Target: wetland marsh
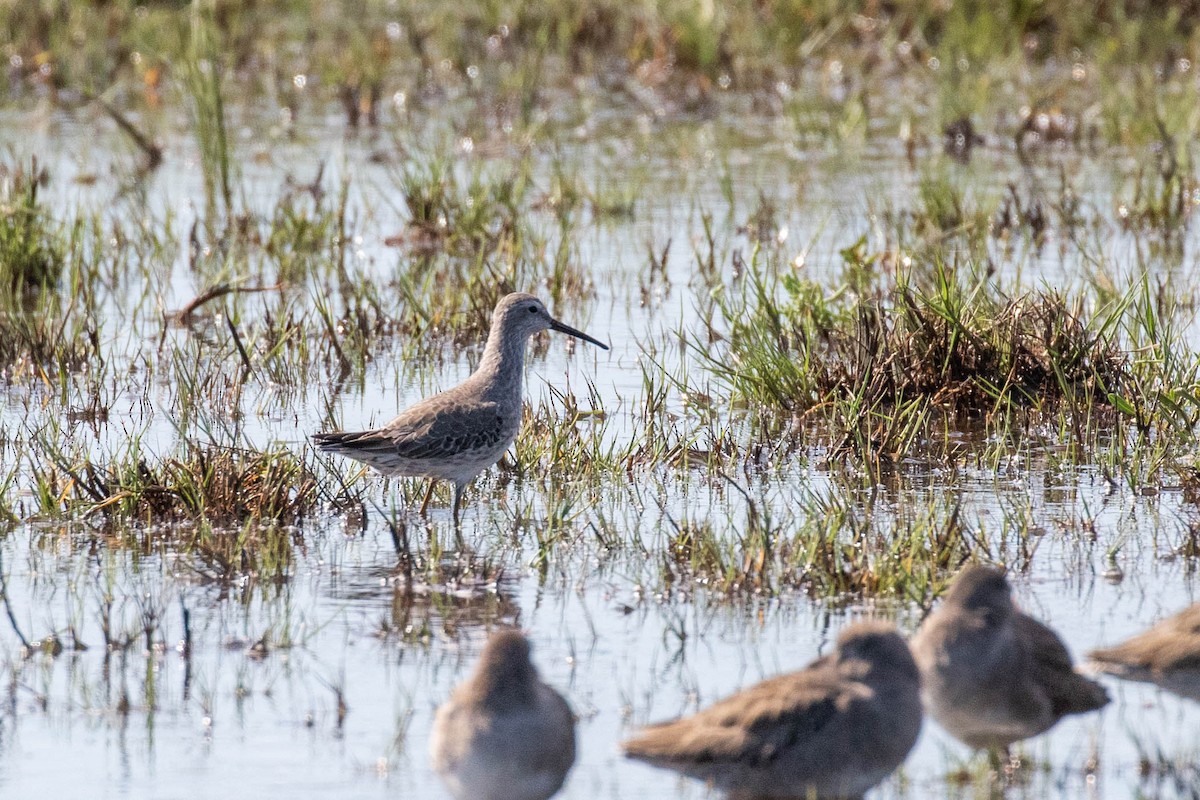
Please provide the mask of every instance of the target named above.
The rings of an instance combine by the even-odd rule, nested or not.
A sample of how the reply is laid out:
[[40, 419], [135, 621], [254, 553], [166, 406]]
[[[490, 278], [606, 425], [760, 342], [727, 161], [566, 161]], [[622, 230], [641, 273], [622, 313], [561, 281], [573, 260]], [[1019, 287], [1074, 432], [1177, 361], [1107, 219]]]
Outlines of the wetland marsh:
[[[578, 759], [559, 797], [707, 798], [705, 787], [622, 759], [616, 744], [642, 724], [679, 715], [825, 653], [849, 620], [875, 614], [911, 634], [967, 561], [1006, 564], [1018, 604], [1059, 631], [1078, 660], [1198, 600], [1200, 363], [1194, 139], [1200, 124], [1199, 46], [1188, 3], [1162, 14], [1148, 3], [862, 4], [852, 12], [821, 3], [486, 4], [237, 2], [114, 3], [0, 3], [7, 63], [0, 120], [0, 792], [13, 797], [446, 797], [426, 755], [434, 711], [468, 672], [490, 629], [513, 623], [528, 632], [538, 668], [578, 715]], [[1114, 702], [1021, 745], [1023, 767], [1006, 779], [927, 719], [915, 751], [871, 797], [1200, 797], [1200, 706], [1147, 685], [1102, 679]], [[508, 291], [534, 292], [555, 316], [609, 344], [610, 352], [543, 335], [529, 345], [525, 421], [512, 451], [467, 489], [459, 548], [444, 486], [421, 518], [422, 481], [385, 480], [354, 463], [318, 454], [307, 437], [321, 430], [369, 428], [467, 376], [480, 359], [490, 311]]]

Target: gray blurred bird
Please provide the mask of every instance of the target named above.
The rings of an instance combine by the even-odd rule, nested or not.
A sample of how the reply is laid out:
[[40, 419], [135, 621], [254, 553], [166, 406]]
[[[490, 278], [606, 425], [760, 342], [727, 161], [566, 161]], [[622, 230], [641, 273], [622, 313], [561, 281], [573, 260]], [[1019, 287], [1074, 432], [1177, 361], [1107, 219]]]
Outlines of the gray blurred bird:
[[739, 797], [784, 798], [802, 797], [857, 798], [889, 776], [903, 761], [917, 740], [922, 720], [918, 672], [908, 646], [891, 625], [866, 620], [849, 626], [838, 637], [836, 650], [802, 670], [772, 678], [733, 695], [687, 718], [650, 726], [622, 745], [627, 756], [704, 780]]
[[912, 651], [921, 671], [922, 693], [927, 712], [954, 736], [975, 749], [1004, 750], [1015, 741], [1041, 734], [1067, 715], [1093, 711], [1110, 702], [1104, 687], [1075, 671], [1065, 645], [1054, 631], [1016, 608], [1004, 573], [992, 567], [974, 565], [966, 567], [956, 578], [940, 607], [927, 618], [912, 641]]
[[[543, 330], [555, 330], [607, 349], [600, 341], [554, 319], [539, 299], [526, 293], [511, 293], [500, 300], [495, 309], [483, 356], [476, 371], [459, 385], [413, 405], [382, 427], [369, 431], [317, 433], [312, 438], [320, 450], [346, 456], [369, 465], [388, 476], [423, 477], [448, 480], [454, 484], [453, 514], [456, 524], [464, 489], [481, 471], [496, 463], [516, 438], [521, 421], [524, 360], [528, 337]], [[432, 480], [420, 511], [424, 514], [433, 490]]]
[[457, 800], [545, 800], [559, 790], [575, 759], [574, 718], [565, 700], [553, 689], [541, 681], [530, 659], [530, 644], [518, 631], [506, 630], [494, 634], [486, 644], [473, 675], [453, 692], [449, 700], [437, 710], [429, 747], [434, 767]]

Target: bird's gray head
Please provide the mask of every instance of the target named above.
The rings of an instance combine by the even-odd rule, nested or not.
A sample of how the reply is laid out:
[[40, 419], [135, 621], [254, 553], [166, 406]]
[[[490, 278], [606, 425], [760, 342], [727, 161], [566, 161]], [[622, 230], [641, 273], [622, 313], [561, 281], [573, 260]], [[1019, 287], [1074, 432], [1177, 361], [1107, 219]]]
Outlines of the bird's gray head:
[[495, 668], [502, 668], [509, 666], [520, 668], [526, 668], [531, 666], [530, 657], [531, 647], [527, 639], [520, 631], [511, 629], [503, 629], [493, 634], [486, 643], [480, 658], [480, 665]]
[[486, 702], [498, 707], [527, 702], [537, 678], [537, 672], [530, 658], [531, 648], [530, 643], [520, 631], [512, 629], [504, 629], [493, 634], [485, 645], [475, 671], [474, 681], [475, 689]]
[[1007, 618], [1014, 610], [1010, 586], [1003, 571], [993, 567], [978, 564], [968, 566], [961, 571], [954, 581], [946, 597], [946, 603], [975, 612], [984, 612], [990, 619], [1001, 620]]
[[892, 625], [876, 620], [863, 620], [848, 626], [838, 636], [837, 647], [840, 660], [855, 659], [866, 662], [871, 672], [883, 671], [900, 673], [916, 679], [917, 668], [908, 645]]
[[511, 293], [502, 298], [496, 306], [492, 319], [490, 339], [498, 336], [497, 342], [516, 342], [523, 346], [528, 337], [543, 330], [552, 330], [564, 333], [596, 345], [606, 350], [608, 346], [580, 331], [556, 320], [548, 311], [542, 302], [533, 295], [525, 293]]

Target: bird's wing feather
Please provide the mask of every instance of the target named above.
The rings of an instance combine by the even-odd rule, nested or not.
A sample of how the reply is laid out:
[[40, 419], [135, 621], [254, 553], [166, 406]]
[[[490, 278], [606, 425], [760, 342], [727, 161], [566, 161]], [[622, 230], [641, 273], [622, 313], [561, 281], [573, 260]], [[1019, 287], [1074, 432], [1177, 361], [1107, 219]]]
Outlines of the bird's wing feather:
[[1122, 643], [1113, 647], [1100, 649], [1091, 652], [1090, 657], [1097, 661], [1129, 667], [1163, 671], [1200, 669], [1200, 604], [1196, 604]]
[[626, 755], [658, 761], [682, 761], [694, 763], [734, 762], [764, 766], [788, 748], [815, 738], [851, 703], [868, 690], [863, 685], [841, 679], [832, 669], [815, 670], [811, 667], [805, 671], [771, 679], [721, 701], [689, 718], [648, 727], [640, 736], [624, 743]]
[[436, 404], [426, 401], [411, 408], [381, 428], [372, 431], [328, 433], [313, 436], [321, 450], [390, 453], [407, 459], [424, 460], [452, 456], [466, 451], [495, 447], [505, 439], [505, 424], [496, 404], [488, 402], [466, 404], [443, 400], [439, 397], [430, 400], [442, 400]]
[[1015, 615], [1018, 636], [1028, 643], [1032, 660], [1035, 680], [1041, 686], [1050, 702], [1055, 715], [1084, 712], [1099, 708], [1108, 702], [1107, 692], [1098, 683], [1076, 672], [1069, 653], [1059, 636], [1051, 629], [1035, 619], [1023, 613]]

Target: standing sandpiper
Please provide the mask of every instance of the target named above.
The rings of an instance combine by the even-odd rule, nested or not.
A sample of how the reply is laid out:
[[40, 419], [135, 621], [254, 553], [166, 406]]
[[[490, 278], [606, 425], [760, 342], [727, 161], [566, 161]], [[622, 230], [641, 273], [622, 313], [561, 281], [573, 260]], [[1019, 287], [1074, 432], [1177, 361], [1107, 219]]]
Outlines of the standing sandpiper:
[[625, 755], [708, 781], [738, 798], [858, 798], [892, 773], [903, 761], [917, 740], [922, 720], [918, 670], [906, 642], [890, 624], [869, 621], [852, 624], [838, 636], [836, 651], [798, 672], [775, 677], [737, 693], [687, 718], [651, 726], [622, 745]]
[[530, 642], [518, 631], [506, 630], [494, 634], [487, 643], [472, 677], [454, 691], [451, 697], [437, 712], [429, 744], [433, 765], [458, 800], [545, 800], [559, 790], [575, 759], [574, 718], [565, 700], [553, 689], [540, 680], [530, 658]]
[[1016, 741], [1043, 733], [1066, 715], [1093, 711], [1110, 702], [1104, 687], [1075, 671], [1068, 650], [1053, 630], [1020, 611], [1013, 602], [1010, 587], [1003, 572], [990, 566], [969, 565], [957, 576], [941, 606], [925, 620], [911, 644], [921, 675], [926, 710], [951, 734], [973, 748], [990, 750], [993, 757]]
[[[457, 526], [461, 501], [466, 485], [486, 468], [496, 463], [516, 438], [521, 421], [524, 356], [528, 337], [546, 329], [558, 331], [607, 349], [603, 343], [554, 319], [540, 300], [530, 294], [512, 293], [502, 298], [496, 306], [482, 360], [473, 374], [457, 386], [417, 403], [380, 428], [368, 431], [319, 433], [312, 437], [320, 450], [340, 454], [372, 466], [384, 475], [450, 480], [454, 483], [453, 516]], [[433, 490], [432, 479], [420, 510], [424, 514]]]

